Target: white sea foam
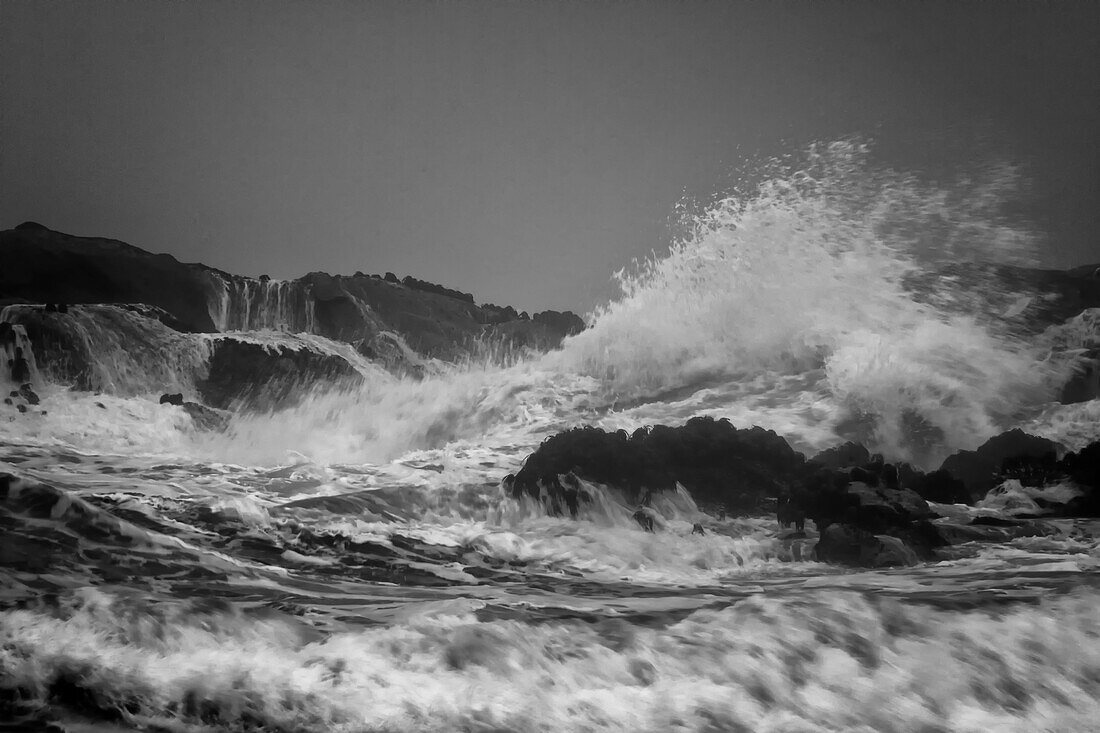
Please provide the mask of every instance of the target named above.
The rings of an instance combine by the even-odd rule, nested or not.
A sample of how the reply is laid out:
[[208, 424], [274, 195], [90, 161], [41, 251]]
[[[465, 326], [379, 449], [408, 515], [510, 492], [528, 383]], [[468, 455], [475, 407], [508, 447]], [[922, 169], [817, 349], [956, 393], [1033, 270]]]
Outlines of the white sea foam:
[[128, 705], [135, 723], [206, 721], [230, 729], [252, 722], [337, 731], [374, 730], [428, 731], [470, 729], [562, 731], [584, 730], [905, 731], [1091, 731], [1100, 712], [1100, 629], [1095, 612], [1096, 593], [1087, 592], [993, 613], [945, 611], [852, 593], [824, 592], [803, 599], [753, 597], [725, 608], [695, 611], [682, 620], [647, 628], [607, 618], [599, 622], [531, 625], [513, 621], [480, 621], [465, 611], [428, 610], [399, 624], [319, 638], [298, 622], [268, 614], [253, 616], [187, 603], [151, 616], [139, 604], [88, 591], [65, 619], [29, 611], [9, 611], [0, 616], [0, 666], [28, 689], [41, 689], [59, 672], [74, 676], [103, 707]]

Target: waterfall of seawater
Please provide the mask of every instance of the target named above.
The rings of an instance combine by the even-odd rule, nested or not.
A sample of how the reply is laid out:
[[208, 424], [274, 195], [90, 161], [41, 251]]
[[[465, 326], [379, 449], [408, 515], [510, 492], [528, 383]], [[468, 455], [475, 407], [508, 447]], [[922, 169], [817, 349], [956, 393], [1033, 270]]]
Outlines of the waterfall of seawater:
[[260, 280], [238, 277], [216, 277], [213, 287], [215, 291], [209, 307], [211, 318], [219, 331], [273, 330], [294, 333], [312, 333], [316, 331], [314, 303], [309, 291], [309, 286], [299, 281], [271, 280]]

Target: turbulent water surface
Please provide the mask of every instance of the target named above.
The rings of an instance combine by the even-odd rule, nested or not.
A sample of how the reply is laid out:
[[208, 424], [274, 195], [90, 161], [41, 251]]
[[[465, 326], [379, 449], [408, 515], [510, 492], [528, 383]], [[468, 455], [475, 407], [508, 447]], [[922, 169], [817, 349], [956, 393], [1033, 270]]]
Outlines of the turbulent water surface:
[[[3, 470], [15, 476], [0, 507], [0, 708], [34, 726], [42, 711], [101, 730], [524, 731], [1090, 731], [1100, 719], [1100, 527], [1086, 521], [1053, 520], [1044, 535], [954, 546], [936, 563], [895, 570], [850, 571], [812, 561], [814, 538], [783, 540], [772, 517], [715, 518], [701, 513], [685, 491], [657, 499], [658, 531], [644, 534], [615, 490], [590, 485], [595, 500], [575, 520], [549, 517], [541, 506], [502, 497], [500, 483], [550, 433], [584, 423], [617, 430], [711, 415], [774, 429], [807, 454], [854, 437], [892, 458], [934, 468], [946, 454], [1018, 424], [1076, 449], [1097, 438], [1098, 402], [1060, 407], [1052, 398], [1072, 368], [1073, 344], [1090, 334], [1088, 323], [1025, 337], [1012, 323], [1034, 294], [1002, 292], [928, 274], [961, 260], [1024, 261], [1035, 244], [1032, 234], [1001, 219], [1002, 170], [985, 183], [941, 190], [868, 167], [854, 145], [814, 151], [807, 166], [712, 206], [669, 253], [622, 273], [623, 296], [590, 316], [590, 328], [548, 355], [425, 370], [423, 378], [399, 378], [357, 362], [366, 383], [352, 391], [302, 383], [299, 402], [278, 411], [240, 410], [225, 434], [200, 430], [182, 407], [156, 404], [158, 392], [189, 388], [209, 354], [208, 337], [176, 335], [171, 343], [145, 343], [163, 337], [110, 323], [109, 309], [72, 321], [94, 338], [104, 390], [81, 393], [48, 381], [46, 364], [34, 364], [41, 404], [24, 414], [2, 405]], [[246, 297], [255, 311], [235, 320], [229, 291], [217, 307], [224, 327], [309, 329], [311, 314], [293, 314], [293, 299]], [[356, 360], [349, 348], [314, 336], [252, 331], [240, 336], [275, 345], [291, 338]], [[980, 508], [940, 507], [947, 516], [999, 512], [995, 500]]]

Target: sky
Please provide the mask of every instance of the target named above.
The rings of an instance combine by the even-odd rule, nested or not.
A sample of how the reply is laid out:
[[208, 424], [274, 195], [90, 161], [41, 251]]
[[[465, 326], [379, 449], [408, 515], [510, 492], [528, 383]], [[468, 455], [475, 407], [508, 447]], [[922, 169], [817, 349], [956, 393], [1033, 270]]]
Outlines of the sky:
[[970, 156], [993, 155], [1019, 166], [1030, 186], [1025, 214], [1045, 237], [1042, 264], [1061, 268], [1100, 259], [1100, 2], [683, 1], [373, 2], [0, 0], [0, 229], [29, 220], [72, 234], [108, 237], [241, 274], [293, 277], [312, 271], [409, 274], [522, 310], [571, 309], [582, 313], [613, 294], [612, 272], [669, 244], [677, 201], [714, 196], [747, 161], [850, 135], [870, 138], [884, 162], [907, 170], [943, 172]]

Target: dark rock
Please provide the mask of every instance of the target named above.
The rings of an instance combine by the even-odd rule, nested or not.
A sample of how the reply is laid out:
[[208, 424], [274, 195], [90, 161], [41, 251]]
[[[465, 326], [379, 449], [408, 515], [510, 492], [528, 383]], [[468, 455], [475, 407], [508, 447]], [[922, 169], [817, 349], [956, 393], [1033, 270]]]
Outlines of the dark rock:
[[971, 519], [970, 525], [997, 526], [1018, 526], [1023, 523], [1021, 520], [1005, 518], [993, 516], [981, 516]]
[[814, 551], [818, 561], [840, 564], [849, 566], [873, 568], [907, 566], [916, 564], [922, 559], [917, 551], [900, 538], [888, 535], [875, 535], [850, 524], [832, 524], [823, 531]]
[[182, 393], [168, 393], [160, 395], [159, 404], [166, 404], [180, 406], [184, 404], [184, 401]]
[[929, 501], [948, 504], [967, 504], [972, 502], [973, 498], [962, 481], [956, 478], [949, 472], [941, 469], [928, 474], [913, 472], [905, 479], [904, 485]]
[[190, 416], [195, 426], [201, 430], [219, 432], [225, 431], [229, 427], [230, 418], [228, 414], [205, 406], [195, 402], [182, 402], [182, 407]]
[[781, 527], [785, 528], [793, 525], [798, 532], [803, 532], [805, 525], [805, 514], [801, 507], [791, 501], [790, 497], [786, 496], [780, 498], [777, 508], [777, 519]]
[[557, 332], [567, 335], [574, 335], [584, 330], [585, 324], [581, 318], [571, 311], [560, 312], [551, 310], [535, 313], [532, 317], [533, 322], [545, 325]]
[[262, 345], [226, 337], [215, 340], [207, 377], [195, 384], [204, 404], [225, 410], [236, 404], [246, 408], [271, 409], [288, 405], [303, 396], [302, 384], [322, 382], [337, 386], [354, 386], [362, 383], [362, 375], [340, 356], [315, 351], [305, 347], [295, 349], [288, 346], [266, 347]]
[[20, 403], [16, 405], [17, 410], [21, 413], [26, 413], [27, 411], [27, 407], [24, 403]]
[[861, 444], [853, 442], [848, 442], [842, 445], [827, 449], [820, 452], [810, 459], [810, 462], [829, 468], [836, 469], [856, 467], [862, 467], [870, 462], [871, 456], [867, 448]]
[[560, 513], [560, 506], [573, 500], [558, 476], [571, 472], [583, 478], [623, 489], [635, 501], [649, 490], [658, 491], [673, 490], [679, 481], [701, 506], [719, 506], [739, 513], [756, 509], [765, 497], [789, 494], [801, 479], [805, 459], [775, 433], [757, 427], [737, 430], [726, 420], [698, 417], [677, 428], [662, 426], [636, 430], [632, 436], [623, 431], [609, 433], [594, 427], [576, 428], [548, 438], [527, 460], [512, 484], [512, 493], [544, 498], [551, 513]]
[[204, 267], [180, 263], [170, 255], [155, 255], [115, 240], [70, 236], [38, 225], [22, 226], [0, 233], [0, 290], [8, 297], [32, 302], [65, 303], [146, 303], [160, 307], [173, 314], [188, 330], [211, 331], [215, 328], [209, 314], [209, 282]]
[[21, 385], [18, 391], [20, 397], [24, 399], [29, 405], [36, 405], [40, 404], [40, 398], [33, 390], [30, 385], [25, 383]]
[[1100, 517], [1100, 441], [1095, 441], [1079, 452], [1066, 455], [1061, 462], [1061, 468], [1065, 473], [1083, 492], [1082, 496], [1071, 501], [1065, 509], [1065, 516]]
[[11, 379], [15, 384], [22, 384], [30, 381], [30, 368], [22, 348], [15, 347], [13, 358], [8, 361]]
[[440, 285], [420, 280], [410, 276], [407, 276], [400, 281], [405, 286], [413, 289], [437, 294], [474, 304], [474, 298], [472, 294], [462, 292], [450, 289]]
[[698, 523], [694, 523], [692, 529], [692, 535], [698, 534], [703, 537], [706, 534], [702, 524]]
[[[935, 517], [925, 500], [912, 490], [901, 488], [895, 489], [849, 480], [851, 475], [822, 469], [807, 481], [804, 489], [792, 499], [816, 525], [824, 541], [827, 529], [834, 525], [842, 525], [848, 529], [837, 531], [818, 554], [824, 560], [853, 564], [856, 558], [875, 558], [887, 546], [894, 557], [903, 545], [913, 556], [923, 560], [932, 558], [934, 549], [944, 545], [945, 541], [930, 520]], [[885, 538], [896, 538], [901, 544]], [[880, 557], [875, 563], [884, 562]]]
[[999, 482], [1002, 466], [1008, 458], [1017, 460], [1021, 457], [1042, 457], [1058, 451], [1058, 444], [1048, 439], [1027, 434], [1019, 429], [1013, 429], [990, 439], [975, 451], [960, 451], [948, 457], [940, 467], [962, 481], [971, 496], [982, 496]]
[[[337, 277], [315, 272], [289, 282], [278, 282], [264, 276], [254, 279], [237, 276], [202, 265], [181, 263], [167, 255], [155, 255], [119, 241], [71, 236], [33, 224], [0, 233], [0, 290], [8, 300], [50, 304], [49, 311], [63, 313], [71, 303], [143, 304], [161, 311], [160, 321], [177, 331], [198, 332], [276, 327], [293, 332], [305, 330], [348, 343], [374, 338], [382, 332], [396, 333], [421, 355], [453, 360], [465, 356], [473, 344], [486, 337], [516, 342], [519, 347], [545, 349], [557, 347], [563, 337], [584, 327], [575, 314], [550, 311], [523, 322], [512, 308], [507, 330], [487, 332], [486, 326], [497, 322], [492, 312], [475, 305], [473, 295], [411, 277], [404, 278], [404, 288], [394, 273], [387, 273], [385, 281], [371, 276]], [[279, 313], [263, 315], [277, 304]]]
[[995, 517], [977, 517], [964, 525], [953, 522], [940, 522], [936, 525], [939, 533], [950, 545], [958, 545], [971, 542], [1005, 542], [1022, 537], [1030, 537], [1051, 536], [1059, 533], [1059, 529], [1051, 523], [1032, 520], [1006, 519]]

